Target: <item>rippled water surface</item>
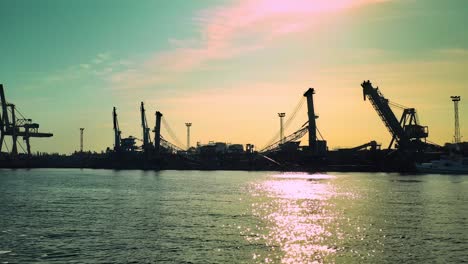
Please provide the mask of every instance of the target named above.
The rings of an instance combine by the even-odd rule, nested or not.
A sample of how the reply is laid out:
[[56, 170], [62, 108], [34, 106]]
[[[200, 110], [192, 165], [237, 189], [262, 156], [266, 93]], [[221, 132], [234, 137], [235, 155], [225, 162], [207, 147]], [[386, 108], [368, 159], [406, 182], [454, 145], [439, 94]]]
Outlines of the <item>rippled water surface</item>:
[[34, 170], [0, 170], [0, 263], [227, 263], [460, 263], [468, 260], [468, 176], [432, 175], [417, 176], [389, 174], [350, 173], [307, 174], [303, 173], [199, 171], [173, 171], [153, 172], [135, 171], [38, 169]]

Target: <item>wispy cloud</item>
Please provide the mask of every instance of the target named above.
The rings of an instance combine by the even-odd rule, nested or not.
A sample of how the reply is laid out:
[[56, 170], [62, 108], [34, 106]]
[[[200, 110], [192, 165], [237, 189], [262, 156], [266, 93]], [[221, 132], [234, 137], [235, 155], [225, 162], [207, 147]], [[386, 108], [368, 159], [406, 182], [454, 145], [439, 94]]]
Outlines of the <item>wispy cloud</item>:
[[47, 83], [53, 82], [66, 81], [82, 78], [87, 75], [100, 76], [113, 73], [112, 72], [115, 66], [129, 65], [123, 62], [119, 61], [115, 62], [111, 60], [113, 58], [109, 52], [104, 52], [98, 54], [88, 61], [84, 63], [73, 65], [46, 76], [43, 81]]
[[97, 65], [98, 64], [100, 64], [108, 60], [109, 58], [110, 60], [110, 53], [101, 53], [97, 54], [96, 58], [93, 59], [92, 62]]
[[80, 67], [83, 69], [89, 69], [90, 68], [90, 64], [80, 64]]
[[114, 84], [123, 88], [154, 85], [158, 83], [176, 79], [178, 73], [190, 71], [205, 66], [208, 62], [231, 59], [269, 46], [275, 40], [289, 34], [310, 31], [313, 26], [317, 24], [322, 16], [367, 4], [386, 2], [385, 0], [293, 0], [289, 1], [277, 0], [244, 0], [228, 6], [220, 6], [200, 11], [194, 15], [193, 22], [200, 30], [200, 38], [183, 40], [171, 39], [169, 41], [173, 48], [165, 51], [157, 52], [136, 66], [116, 73], [110, 76], [109, 80]]
[[445, 49], [440, 49], [436, 51], [437, 55], [449, 56], [454, 57], [464, 57], [468, 56], [468, 49], [458, 48], [449, 48]]

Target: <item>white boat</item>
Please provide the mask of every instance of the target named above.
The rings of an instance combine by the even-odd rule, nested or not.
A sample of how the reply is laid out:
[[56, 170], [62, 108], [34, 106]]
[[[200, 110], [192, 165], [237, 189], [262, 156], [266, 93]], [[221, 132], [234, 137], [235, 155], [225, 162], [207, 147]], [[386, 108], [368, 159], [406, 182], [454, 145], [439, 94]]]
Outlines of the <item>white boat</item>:
[[443, 157], [439, 160], [434, 160], [429, 163], [424, 163], [416, 164], [416, 168], [418, 172], [425, 173], [429, 173], [452, 174], [468, 174], [468, 158], [461, 158], [453, 157], [449, 158], [447, 157]]

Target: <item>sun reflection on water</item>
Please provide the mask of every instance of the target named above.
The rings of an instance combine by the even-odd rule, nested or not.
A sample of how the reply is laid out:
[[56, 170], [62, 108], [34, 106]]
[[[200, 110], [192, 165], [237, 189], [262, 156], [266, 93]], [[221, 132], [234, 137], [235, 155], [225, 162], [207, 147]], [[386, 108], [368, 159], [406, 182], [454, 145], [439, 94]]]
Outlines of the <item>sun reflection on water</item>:
[[331, 236], [337, 236], [335, 231], [333, 235], [329, 230], [331, 223], [336, 219], [336, 213], [332, 210], [334, 205], [328, 201], [337, 194], [330, 182], [334, 177], [330, 175], [322, 174], [288, 173], [282, 174], [274, 175], [265, 181], [253, 185], [250, 191], [253, 195], [265, 197], [258, 202], [252, 204], [253, 214], [262, 220], [266, 225], [262, 235], [251, 235], [245, 237], [251, 242], [262, 240], [270, 249], [268, 256], [253, 255], [254, 262], [295, 263], [322, 263], [330, 255], [336, 252], [337, 248], [328, 242]]

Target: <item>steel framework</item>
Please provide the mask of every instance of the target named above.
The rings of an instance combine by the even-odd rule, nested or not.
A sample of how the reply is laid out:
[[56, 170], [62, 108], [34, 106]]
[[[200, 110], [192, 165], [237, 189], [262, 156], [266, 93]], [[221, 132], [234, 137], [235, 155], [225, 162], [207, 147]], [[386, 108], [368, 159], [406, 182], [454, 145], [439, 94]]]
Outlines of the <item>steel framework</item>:
[[[0, 125], [0, 152], [2, 151], [3, 143], [4, 145], [5, 136], [12, 136], [12, 144], [11, 155], [16, 156], [18, 153], [18, 137], [22, 137], [26, 144], [27, 149], [26, 153], [31, 156], [31, 151], [30, 138], [34, 137], [41, 138], [51, 137], [54, 135], [51, 133], [45, 133], [39, 132], [39, 123], [33, 123], [31, 119], [25, 118], [17, 109], [15, 105], [7, 102], [6, 99], [3, 86], [4, 85], [0, 84], [0, 102], [1, 106]], [[21, 118], [18, 118], [17, 115], [18, 114]]]

